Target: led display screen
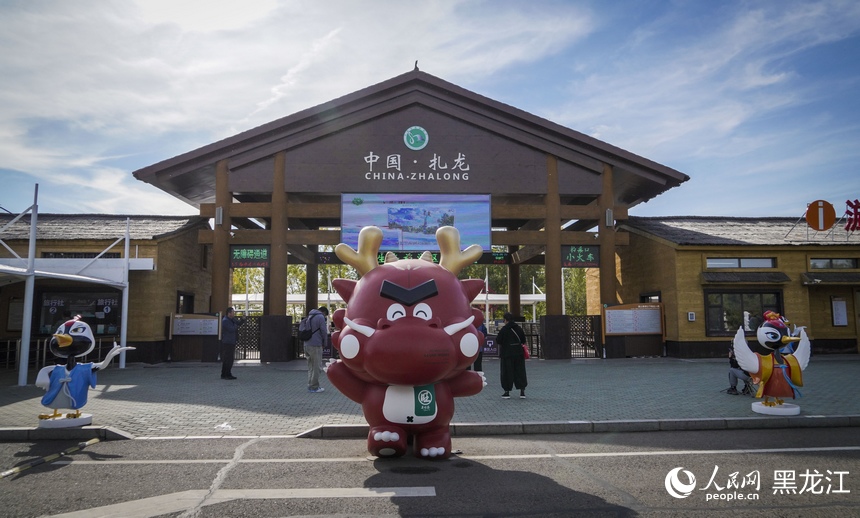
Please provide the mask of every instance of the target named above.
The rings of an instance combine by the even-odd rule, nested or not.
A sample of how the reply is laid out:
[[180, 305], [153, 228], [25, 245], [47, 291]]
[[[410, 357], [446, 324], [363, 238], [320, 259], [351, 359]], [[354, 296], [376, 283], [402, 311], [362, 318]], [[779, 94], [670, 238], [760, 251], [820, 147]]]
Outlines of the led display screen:
[[435, 236], [436, 230], [442, 226], [453, 226], [459, 230], [462, 248], [475, 244], [479, 245], [486, 251], [490, 251], [491, 238], [490, 221], [490, 196], [467, 194], [398, 194], [344, 193], [341, 202], [341, 242], [356, 249], [359, 231], [366, 226], [376, 226], [384, 232], [380, 251], [435, 251], [439, 249]]

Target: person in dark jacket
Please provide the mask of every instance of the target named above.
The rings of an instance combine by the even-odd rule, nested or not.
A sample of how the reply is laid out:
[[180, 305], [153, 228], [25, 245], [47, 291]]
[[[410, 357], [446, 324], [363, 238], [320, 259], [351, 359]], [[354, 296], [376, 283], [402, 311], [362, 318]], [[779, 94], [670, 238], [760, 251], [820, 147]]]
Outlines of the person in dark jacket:
[[[735, 357], [733, 342], [729, 347], [729, 352], [728, 354], [730, 367], [728, 373], [730, 386], [726, 393], [730, 395], [735, 395], [742, 394], [747, 395], [750, 393], [752, 385], [752, 380], [750, 374], [741, 369]], [[742, 392], [738, 392], [737, 385], [739, 380], [744, 381], [744, 387]]]
[[501, 363], [500, 368], [500, 380], [504, 392], [501, 398], [510, 399], [510, 392], [515, 385], [520, 391], [520, 398], [524, 399], [527, 382], [524, 353], [522, 345], [526, 341], [524, 331], [514, 320], [514, 316], [509, 312], [504, 314], [505, 324], [498, 333], [496, 340], [498, 344]]
[[234, 308], [228, 307], [221, 323], [221, 340], [220, 355], [222, 364], [221, 375], [221, 379], [230, 380], [238, 379], [232, 373], [232, 368], [234, 361], [238, 327], [244, 323], [244, 319], [239, 319], [235, 317]]
[[310, 325], [313, 333], [310, 339], [304, 343], [304, 350], [308, 365], [308, 392], [313, 393], [319, 393], [324, 391], [324, 388], [320, 386], [319, 379], [322, 363], [322, 350], [328, 336], [327, 329], [327, 318], [329, 311], [326, 306], [322, 306], [317, 309], [311, 310], [309, 314]]

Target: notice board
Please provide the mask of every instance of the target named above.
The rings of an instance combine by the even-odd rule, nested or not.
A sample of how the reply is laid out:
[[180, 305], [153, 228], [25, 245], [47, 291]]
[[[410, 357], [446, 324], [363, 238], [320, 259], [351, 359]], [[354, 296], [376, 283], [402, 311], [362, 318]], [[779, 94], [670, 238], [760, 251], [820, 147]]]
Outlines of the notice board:
[[604, 328], [604, 336], [613, 335], [664, 335], [663, 316], [663, 305], [659, 303], [640, 303], [614, 306], [604, 308], [603, 322]]
[[171, 317], [171, 338], [174, 335], [219, 336], [220, 317], [213, 315], [180, 314], [173, 314]]

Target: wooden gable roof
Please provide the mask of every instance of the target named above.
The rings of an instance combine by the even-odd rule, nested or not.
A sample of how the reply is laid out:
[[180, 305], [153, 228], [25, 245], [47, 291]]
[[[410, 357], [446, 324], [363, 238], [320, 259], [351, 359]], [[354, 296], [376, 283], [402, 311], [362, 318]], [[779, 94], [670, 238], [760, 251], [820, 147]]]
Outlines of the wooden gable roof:
[[[576, 131], [467, 90], [416, 69], [410, 72], [317, 106], [302, 111], [133, 172], [137, 179], [151, 184], [196, 207], [215, 200], [215, 164], [221, 160], [228, 160], [230, 171], [252, 171], [256, 166], [265, 171], [273, 154], [297, 149], [325, 139], [331, 139], [362, 126], [410, 109], [419, 109], [486, 133], [498, 141], [532, 150], [536, 156], [555, 155], [560, 161], [561, 191], [583, 189], [585, 197], [572, 203], [587, 204], [597, 196], [604, 164], [613, 166], [615, 199], [630, 208], [690, 179], [685, 174]], [[255, 201], [252, 189], [239, 181], [231, 190], [240, 201]], [[315, 191], [322, 194], [338, 193], [338, 182], [323, 182], [322, 186], [315, 184]], [[508, 185], [510, 194], [519, 192], [517, 185]], [[306, 182], [296, 182], [293, 187], [301, 190]], [[534, 176], [539, 180], [546, 175], [542, 172]], [[350, 142], [364, 137], [357, 134]]]

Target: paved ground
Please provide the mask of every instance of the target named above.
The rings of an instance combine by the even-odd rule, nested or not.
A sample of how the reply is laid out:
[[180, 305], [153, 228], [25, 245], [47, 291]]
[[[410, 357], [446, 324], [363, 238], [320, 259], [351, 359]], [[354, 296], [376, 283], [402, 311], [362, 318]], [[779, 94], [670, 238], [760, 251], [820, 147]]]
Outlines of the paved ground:
[[[483, 360], [488, 386], [477, 396], [456, 399], [456, 411], [453, 421], [455, 435], [679, 429], [704, 429], [803, 426], [860, 426], [860, 354], [814, 357], [804, 375], [803, 397], [796, 401], [801, 407], [801, 416], [792, 418], [765, 416], [751, 412], [752, 397], [725, 395], [727, 386], [727, 360], [684, 360], [668, 358], [526, 361], [529, 381], [526, 399], [501, 400], [498, 360]], [[307, 393], [305, 364], [302, 360], [275, 364], [243, 363], [234, 367], [235, 381], [220, 380], [220, 364], [195, 362], [152, 365], [130, 364], [125, 370], [113, 366], [98, 374], [98, 388], [91, 390], [85, 411], [95, 416], [91, 429], [64, 432], [68, 437], [123, 436], [139, 438], [312, 435], [364, 435], [367, 428], [359, 407], [324, 380], [325, 393]], [[44, 408], [38, 402], [44, 392], [33, 385], [17, 386], [17, 371], [0, 371], [0, 440], [26, 440], [40, 437], [46, 430], [33, 431]], [[28, 381], [33, 384], [36, 372], [31, 372]]]

